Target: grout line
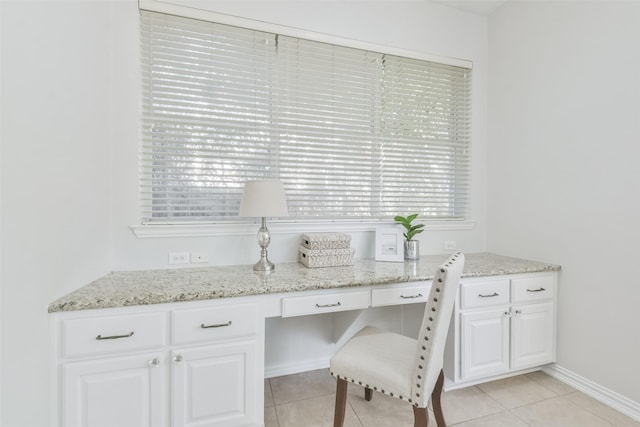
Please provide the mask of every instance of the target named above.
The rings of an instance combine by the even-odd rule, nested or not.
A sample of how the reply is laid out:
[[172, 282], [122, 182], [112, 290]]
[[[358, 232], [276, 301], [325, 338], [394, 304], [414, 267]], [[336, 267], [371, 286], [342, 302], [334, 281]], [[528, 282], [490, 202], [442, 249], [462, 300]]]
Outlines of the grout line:
[[499, 407], [503, 408], [503, 411], [507, 411], [511, 410], [502, 404], [496, 399], [486, 392], [481, 388], [476, 385], [477, 386], [472, 386], [474, 387], [489, 398], [492, 401], [496, 403]]
[[[591, 405], [584, 406], [577, 402], [571, 400], [571, 403], [575, 405], [581, 409], [598, 418], [610, 425], [615, 426], [614, 422], [609, 419], [605, 418], [599, 414], [595, 411], [593, 411]], [[614, 409], [603, 404], [607, 408], [612, 410], [621, 415], [626, 416], [620, 412]], [[570, 394], [577, 393], [585, 394], [576, 389], [573, 393], [563, 395], [568, 397]]]
[[274, 409], [276, 421], [276, 427], [280, 427], [279, 417], [278, 416], [278, 405], [276, 405], [275, 400], [274, 393], [273, 395], [273, 390], [270, 379], [268, 379], [268, 383], [271, 394], [271, 398], [273, 402]]
[[[355, 409], [352, 404], [350, 400], [347, 395], [347, 403], [353, 412], [356, 417], [357, 420], [361, 427], [365, 427], [363, 422]], [[334, 410], [335, 412], [335, 408], [334, 406]]]
[[531, 427], [531, 424], [530, 424], [520, 417], [515, 413], [514, 414], [513, 410], [507, 410], [507, 412], [508, 412], [517, 419], [521, 421], [522, 423], [526, 424], [526, 425]]

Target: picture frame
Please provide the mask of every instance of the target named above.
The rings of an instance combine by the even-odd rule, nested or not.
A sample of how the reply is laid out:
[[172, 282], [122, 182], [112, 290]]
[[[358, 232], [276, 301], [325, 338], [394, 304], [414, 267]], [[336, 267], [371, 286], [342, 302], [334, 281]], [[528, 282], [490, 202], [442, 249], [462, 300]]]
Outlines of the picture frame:
[[403, 233], [402, 229], [395, 227], [378, 227], [375, 231], [375, 261], [400, 262], [404, 262], [404, 254]]

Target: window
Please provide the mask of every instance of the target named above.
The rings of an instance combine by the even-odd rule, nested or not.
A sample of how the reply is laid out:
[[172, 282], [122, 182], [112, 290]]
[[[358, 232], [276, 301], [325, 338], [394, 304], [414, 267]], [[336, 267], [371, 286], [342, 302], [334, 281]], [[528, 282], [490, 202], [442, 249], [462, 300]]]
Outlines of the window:
[[471, 69], [292, 37], [152, 12], [141, 11], [143, 94], [143, 130], [141, 190], [144, 223], [210, 222], [236, 218], [245, 180], [276, 176], [284, 182], [292, 217], [324, 219], [387, 219], [397, 214], [419, 212], [424, 219], [465, 219], [468, 215], [470, 144], [470, 97]]

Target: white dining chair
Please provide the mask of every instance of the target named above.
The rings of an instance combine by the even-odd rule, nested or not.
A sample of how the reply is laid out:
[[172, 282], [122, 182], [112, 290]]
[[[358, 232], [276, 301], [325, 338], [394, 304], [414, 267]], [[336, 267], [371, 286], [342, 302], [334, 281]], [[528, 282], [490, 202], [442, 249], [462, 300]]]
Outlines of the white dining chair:
[[337, 378], [334, 427], [343, 427], [346, 407], [347, 387], [349, 382], [365, 388], [365, 400], [371, 401], [373, 390], [407, 402], [413, 406], [414, 420], [414, 427], [427, 427], [429, 415], [427, 406], [430, 398], [438, 427], [446, 426], [440, 400], [444, 382], [443, 365], [443, 354], [458, 285], [463, 270], [465, 259], [464, 254], [458, 253], [453, 255], [436, 270], [426, 304], [419, 336], [415, 339], [391, 332], [386, 332], [370, 326], [363, 328], [332, 356], [330, 363], [330, 374]]

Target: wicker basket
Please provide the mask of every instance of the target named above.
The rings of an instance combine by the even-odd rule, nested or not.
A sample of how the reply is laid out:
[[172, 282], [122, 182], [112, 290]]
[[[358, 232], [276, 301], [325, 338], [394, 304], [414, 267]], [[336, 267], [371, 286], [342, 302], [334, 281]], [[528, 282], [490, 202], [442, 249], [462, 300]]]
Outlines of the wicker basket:
[[312, 250], [327, 249], [350, 249], [351, 236], [343, 233], [309, 233], [302, 235], [302, 246]]
[[304, 246], [299, 246], [299, 261], [308, 268], [326, 267], [347, 266], [353, 265], [353, 255], [354, 251], [350, 248], [326, 249], [310, 249]]

